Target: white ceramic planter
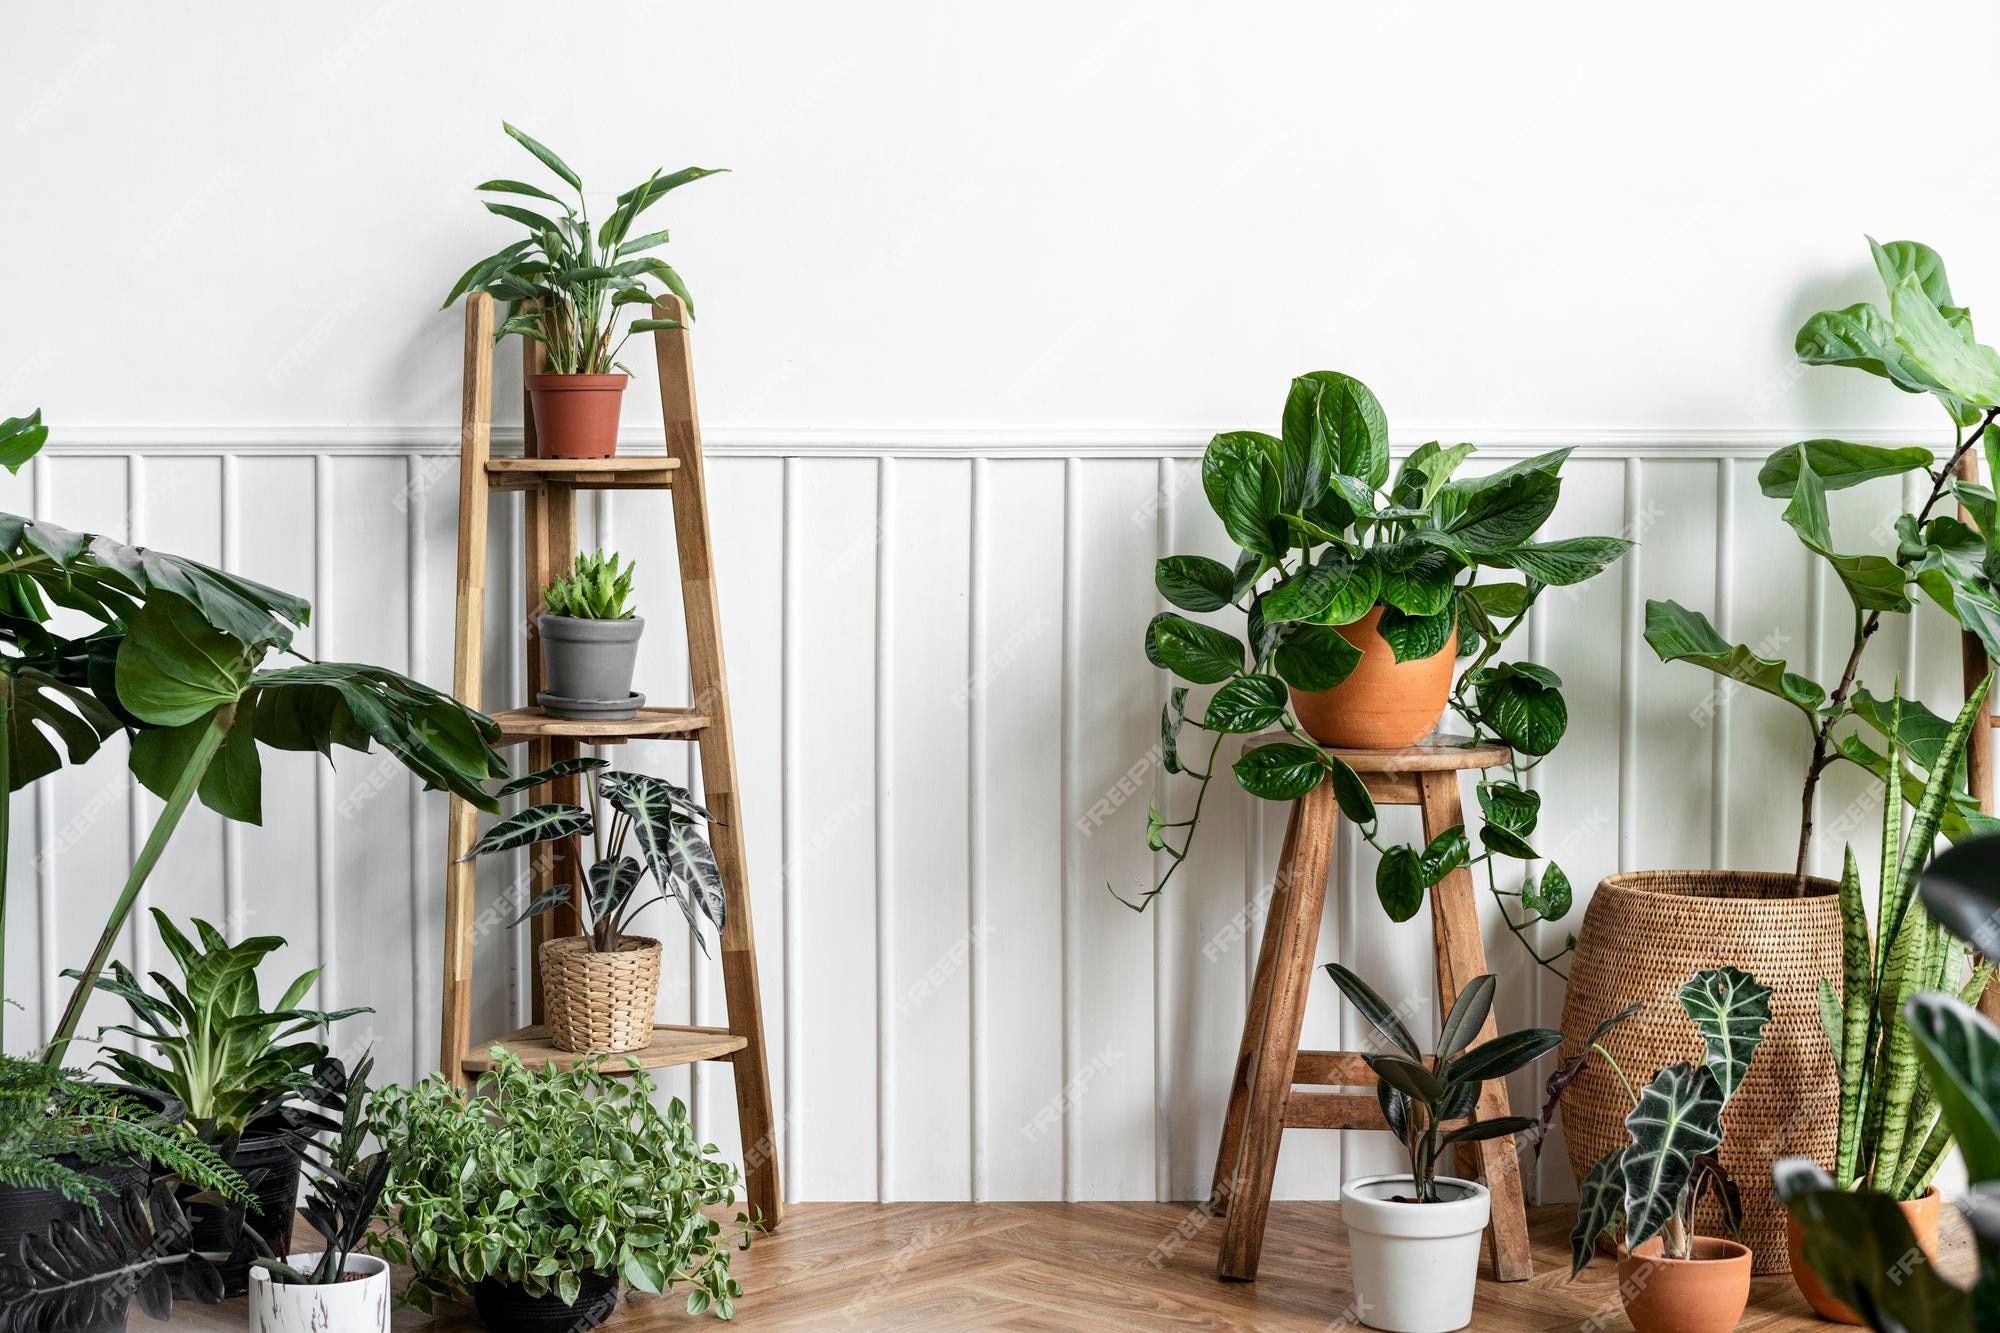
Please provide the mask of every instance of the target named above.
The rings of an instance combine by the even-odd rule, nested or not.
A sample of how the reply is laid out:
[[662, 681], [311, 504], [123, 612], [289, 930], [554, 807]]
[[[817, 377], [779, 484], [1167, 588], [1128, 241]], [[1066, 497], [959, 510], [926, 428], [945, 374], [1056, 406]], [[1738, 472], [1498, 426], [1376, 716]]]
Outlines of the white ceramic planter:
[[[388, 1265], [377, 1257], [356, 1254], [349, 1257], [345, 1271], [366, 1276], [324, 1285], [275, 1283], [264, 1268], [252, 1268], [247, 1301], [250, 1333], [389, 1333], [391, 1300]], [[308, 1270], [319, 1261], [319, 1254], [295, 1254], [289, 1261], [293, 1267]]]
[[1348, 1232], [1356, 1300], [1351, 1315], [1370, 1327], [1395, 1333], [1450, 1333], [1471, 1324], [1482, 1233], [1491, 1213], [1489, 1192], [1478, 1183], [1440, 1176], [1435, 1182], [1442, 1201], [1428, 1204], [1394, 1202], [1395, 1197], [1415, 1194], [1413, 1177], [1405, 1174], [1359, 1178], [1342, 1186], [1341, 1215]]

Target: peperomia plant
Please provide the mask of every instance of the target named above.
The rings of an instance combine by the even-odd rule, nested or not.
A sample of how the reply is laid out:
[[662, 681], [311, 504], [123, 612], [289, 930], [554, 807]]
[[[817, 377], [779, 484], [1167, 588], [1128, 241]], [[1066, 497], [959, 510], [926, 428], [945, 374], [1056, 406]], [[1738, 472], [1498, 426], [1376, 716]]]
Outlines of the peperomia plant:
[[[1824, 771], [1843, 758], [1885, 777], [1890, 763], [1863, 734], [1890, 750], [1901, 748], [1925, 766], [1949, 724], [1914, 699], [1903, 701], [1901, 725], [1892, 730], [1885, 701], [1858, 680], [1863, 657], [1885, 614], [1910, 614], [1919, 593], [1935, 603], [2000, 659], [2000, 530], [1993, 490], [1961, 476], [1961, 466], [1982, 443], [1991, 469], [2000, 449], [1991, 427], [2000, 410], [2000, 354], [1974, 340], [1970, 311], [1954, 303], [1941, 258], [1928, 246], [1906, 240], [1880, 244], [1869, 238], [1876, 270], [1889, 295], [1888, 313], [1867, 302], [1813, 315], [1796, 335], [1797, 356], [1804, 364], [1850, 366], [1884, 378], [1904, 392], [1933, 395], [1953, 422], [1952, 445], [1941, 465], [1930, 448], [1873, 446], [1829, 439], [1809, 440], [1774, 451], [1759, 472], [1763, 494], [1786, 502], [1783, 517], [1810, 553], [1825, 562], [1846, 591], [1853, 608], [1851, 648], [1831, 689], [1744, 645], [1731, 643], [1701, 614], [1671, 601], [1648, 601], [1646, 638], [1662, 660], [1688, 661], [1785, 701], [1800, 712], [1810, 732], [1795, 875], [1802, 893], [1812, 850], [1814, 796]], [[1835, 548], [1825, 493], [1913, 472], [1930, 482], [1922, 506], [1895, 518], [1893, 554], [1845, 554]], [[1946, 807], [1941, 829], [1953, 840], [2000, 825], [1980, 814], [1976, 798], [1960, 790]], [[1939, 508], [1953, 498], [1968, 519]], [[1859, 726], [1835, 733], [1850, 718]]]
[[[1578, 1218], [1571, 1236], [1573, 1277], [1589, 1264], [1599, 1238], [1615, 1226], [1622, 1228], [1624, 1245], [1633, 1250], [1660, 1235], [1667, 1258], [1691, 1257], [1694, 1213], [1709, 1190], [1714, 1190], [1732, 1231], [1740, 1221], [1738, 1195], [1717, 1154], [1723, 1135], [1721, 1119], [1725, 1105], [1743, 1081], [1770, 1015], [1771, 989], [1735, 967], [1724, 967], [1697, 972], [1682, 988], [1679, 999], [1704, 1040], [1703, 1063], [1680, 1062], [1659, 1071], [1643, 1089], [1638, 1090], [1598, 1040], [1607, 1026], [1629, 1015], [1629, 1009], [1606, 1022], [1581, 1055], [1598, 1055], [1612, 1068], [1634, 1105], [1625, 1122], [1630, 1142], [1609, 1152], [1592, 1166], [1579, 1188]], [[1551, 1083], [1552, 1097], [1573, 1081], [1576, 1070], [1567, 1065]]]
[[[1158, 883], [1129, 906], [1144, 910], [1187, 858], [1224, 738], [1282, 728], [1292, 739], [1252, 747], [1233, 765], [1237, 781], [1255, 797], [1287, 802], [1330, 780], [1342, 810], [1382, 853], [1376, 890], [1390, 918], [1405, 921], [1420, 908], [1426, 890], [1460, 865], [1487, 863], [1489, 888], [1502, 897], [1491, 863], [1496, 854], [1530, 861], [1541, 796], [1521, 783], [1526, 769], [1557, 746], [1568, 723], [1558, 675], [1542, 665], [1496, 657], [1547, 587], [1577, 584], [1601, 572], [1632, 545], [1623, 538], [1585, 536], [1542, 542], [1534, 538], [1557, 504], [1567, 449], [1537, 455], [1482, 477], [1456, 477], [1475, 446], [1423, 444], [1392, 472], [1385, 413], [1370, 389], [1352, 377], [1322, 370], [1293, 380], [1277, 437], [1245, 430], [1216, 435], [1203, 455], [1202, 480], [1209, 503], [1241, 550], [1232, 567], [1204, 555], [1174, 555], [1158, 561], [1155, 584], [1165, 600], [1189, 613], [1242, 612], [1244, 638], [1176, 612], [1160, 613], [1147, 627], [1148, 660], [1189, 684], [1218, 686], [1198, 719], [1187, 714], [1188, 687], [1174, 685], [1161, 720], [1161, 764], [1169, 774], [1189, 774], [1199, 784], [1191, 815], [1177, 821], [1150, 810], [1147, 843], [1173, 861]], [[1446, 831], [1422, 849], [1377, 841], [1375, 804], [1357, 773], [1299, 727], [1288, 691], [1325, 691], [1348, 679], [1362, 653], [1336, 630], [1380, 607], [1379, 630], [1399, 662], [1429, 658], [1455, 641], [1462, 666], [1450, 699], [1477, 742], [1497, 738], [1515, 753], [1508, 774], [1480, 782], [1482, 852], [1475, 857], [1462, 827]], [[1501, 906], [1508, 925], [1531, 951], [1527, 927], [1567, 913], [1571, 887], [1558, 865], [1521, 889], [1522, 919]], [[1181, 756], [1186, 725], [1212, 734], [1206, 762], [1197, 769]]]
[[616, 552], [596, 552], [578, 556], [572, 569], [556, 578], [542, 593], [543, 606], [550, 615], [582, 619], [607, 620], [630, 619], [633, 613], [629, 605], [634, 563], [628, 560], [622, 569]]
[[[703, 914], [719, 929], [724, 925], [726, 901], [714, 854], [697, 826], [714, 818], [686, 789], [649, 775], [606, 771], [606, 760], [579, 757], [505, 783], [496, 794], [501, 797], [538, 787], [556, 778], [577, 773], [591, 773], [591, 808], [556, 802], [532, 806], [494, 824], [460, 860], [542, 843], [591, 836], [595, 858], [587, 873], [588, 891], [583, 898], [591, 947], [599, 953], [617, 950], [632, 917], [644, 907], [668, 897], [679, 905], [698, 943], [703, 942], [698, 920]], [[512, 925], [569, 904], [575, 896], [570, 885], [557, 885], [530, 903]], [[636, 889], [649, 871], [661, 889], [653, 898], [640, 900]], [[628, 839], [635, 840], [644, 862], [624, 852]], [[605, 806], [612, 811], [607, 825]]]
[[[629, 235], [638, 217], [672, 190], [720, 170], [689, 167], [664, 175], [657, 169], [645, 182], [617, 196], [611, 213], [594, 230], [580, 176], [550, 149], [508, 123], [502, 127], [575, 194], [575, 206], [538, 186], [512, 179], [488, 180], [477, 190], [545, 201], [561, 211], [556, 215], [507, 201], [482, 200], [488, 211], [528, 228], [529, 236], [474, 264], [456, 283], [442, 306], [448, 307], [468, 291], [483, 291], [506, 303], [507, 318], [495, 331], [496, 338], [515, 332], [544, 346], [550, 372], [562, 374], [603, 374], [625, 371], [616, 361], [623, 341], [635, 332], [682, 327], [675, 321], [652, 318], [633, 319], [619, 337], [620, 311], [632, 305], [650, 309], [658, 297], [648, 284], [655, 280], [682, 300], [692, 318], [693, 304], [679, 275], [663, 259], [643, 253], [668, 243], [667, 231]], [[522, 311], [522, 302], [534, 302], [533, 310]]]
[[1409, 1155], [1416, 1204], [1439, 1202], [1435, 1177], [1444, 1152], [1453, 1145], [1512, 1135], [1536, 1128], [1534, 1117], [1508, 1116], [1446, 1126], [1472, 1114], [1484, 1083], [1522, 1069], [1562, 1043], [1562, 1033], [1552, 1029], [1526, 1029], [1499, 1035], [1468, 1050], [1490, 1014], [1497, 983], [1490, 974], [1478, 975], [1461, 992], [1441, 1027], [1434, 1054], [1427, 1059], [1392, 1007], [1348, 968], [1336, 963], [1324, 966], [1351, 1003], [1393, 1049], [1363, 1055], [1378, 1078], [1378, 1098], [1387, 1124]]

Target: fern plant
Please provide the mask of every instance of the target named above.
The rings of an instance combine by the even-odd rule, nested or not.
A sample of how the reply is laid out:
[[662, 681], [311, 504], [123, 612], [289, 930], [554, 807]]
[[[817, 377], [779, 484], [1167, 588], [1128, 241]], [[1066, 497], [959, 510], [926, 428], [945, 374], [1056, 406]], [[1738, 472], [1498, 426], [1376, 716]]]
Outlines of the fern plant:
[[634, 562], [627, 560], [621, 570], [617, 552], [595, 552], [578, 557], [571, 571], [560, 576], [542, 591], [544, 607], [548, 614], [578, 619], [605, 620], [631, 619], [634, 614], [628, 604], [631, 593]]

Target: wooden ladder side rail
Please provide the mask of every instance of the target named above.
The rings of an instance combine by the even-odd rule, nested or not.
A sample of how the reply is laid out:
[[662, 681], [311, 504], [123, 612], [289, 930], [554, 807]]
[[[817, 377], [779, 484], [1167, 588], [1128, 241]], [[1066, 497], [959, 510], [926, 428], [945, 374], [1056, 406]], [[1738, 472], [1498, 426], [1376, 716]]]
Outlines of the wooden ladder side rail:
[[749, 1203], [768, 1229], [779, 1224], [783, 1208], [777, 1170], [778, 1129], [773, 1116], [731, 719], [695, 391], [685, 304], [671, 293], [655, 304], [655, 316], [684, 326], [653, 331], [668, 455], [680, 464], [671, 491], [682, 587], [694, 709], [710, 719], [698, 738], [704, 802], [714, 816], [709, 835], [725, 891], [725, 923], [721, 932], [722, 961], [729, 1028], [748, 1043], [731, 1057]]

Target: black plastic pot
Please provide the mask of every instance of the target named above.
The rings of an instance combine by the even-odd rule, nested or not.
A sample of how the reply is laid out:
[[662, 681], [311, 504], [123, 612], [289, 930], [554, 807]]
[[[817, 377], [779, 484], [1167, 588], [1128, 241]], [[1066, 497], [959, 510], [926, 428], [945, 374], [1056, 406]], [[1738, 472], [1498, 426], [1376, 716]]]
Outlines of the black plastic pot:
[[576, 1303], [566, 1305], [553, 1292], [541, 1297], [529, 1297], [520, 1287], [487, 1279], [476, 1284], [472, 1291], [475, 1307], [486, 1327], [496, 1333], [574, 1333], [600, 1326], [615, 1309], [619, 1295], [617, 1275], [586, 1272], [579, 1275], [580, 1289]]
[[[243, 1219], [281, 1256], [289, 1254], [300, 1184], [301, 1164], [296, 1142], [276, 1120], [254, 1123], [240, 1138], [230, 1163], [250, 1182], [255, 1200]], [[239, 1234], [233, 1234], [228, 1209], [210, 1204], [186, 1203], [192, 1235], [192, 1249], [209, 1253], [238, 1253]], [[248, 1293], [250, 1262], [247, 1255], [216, 1263], [228, 1299]], [[183, 1298], [189, 1296], [177, 1275], [176, 1291]]]

